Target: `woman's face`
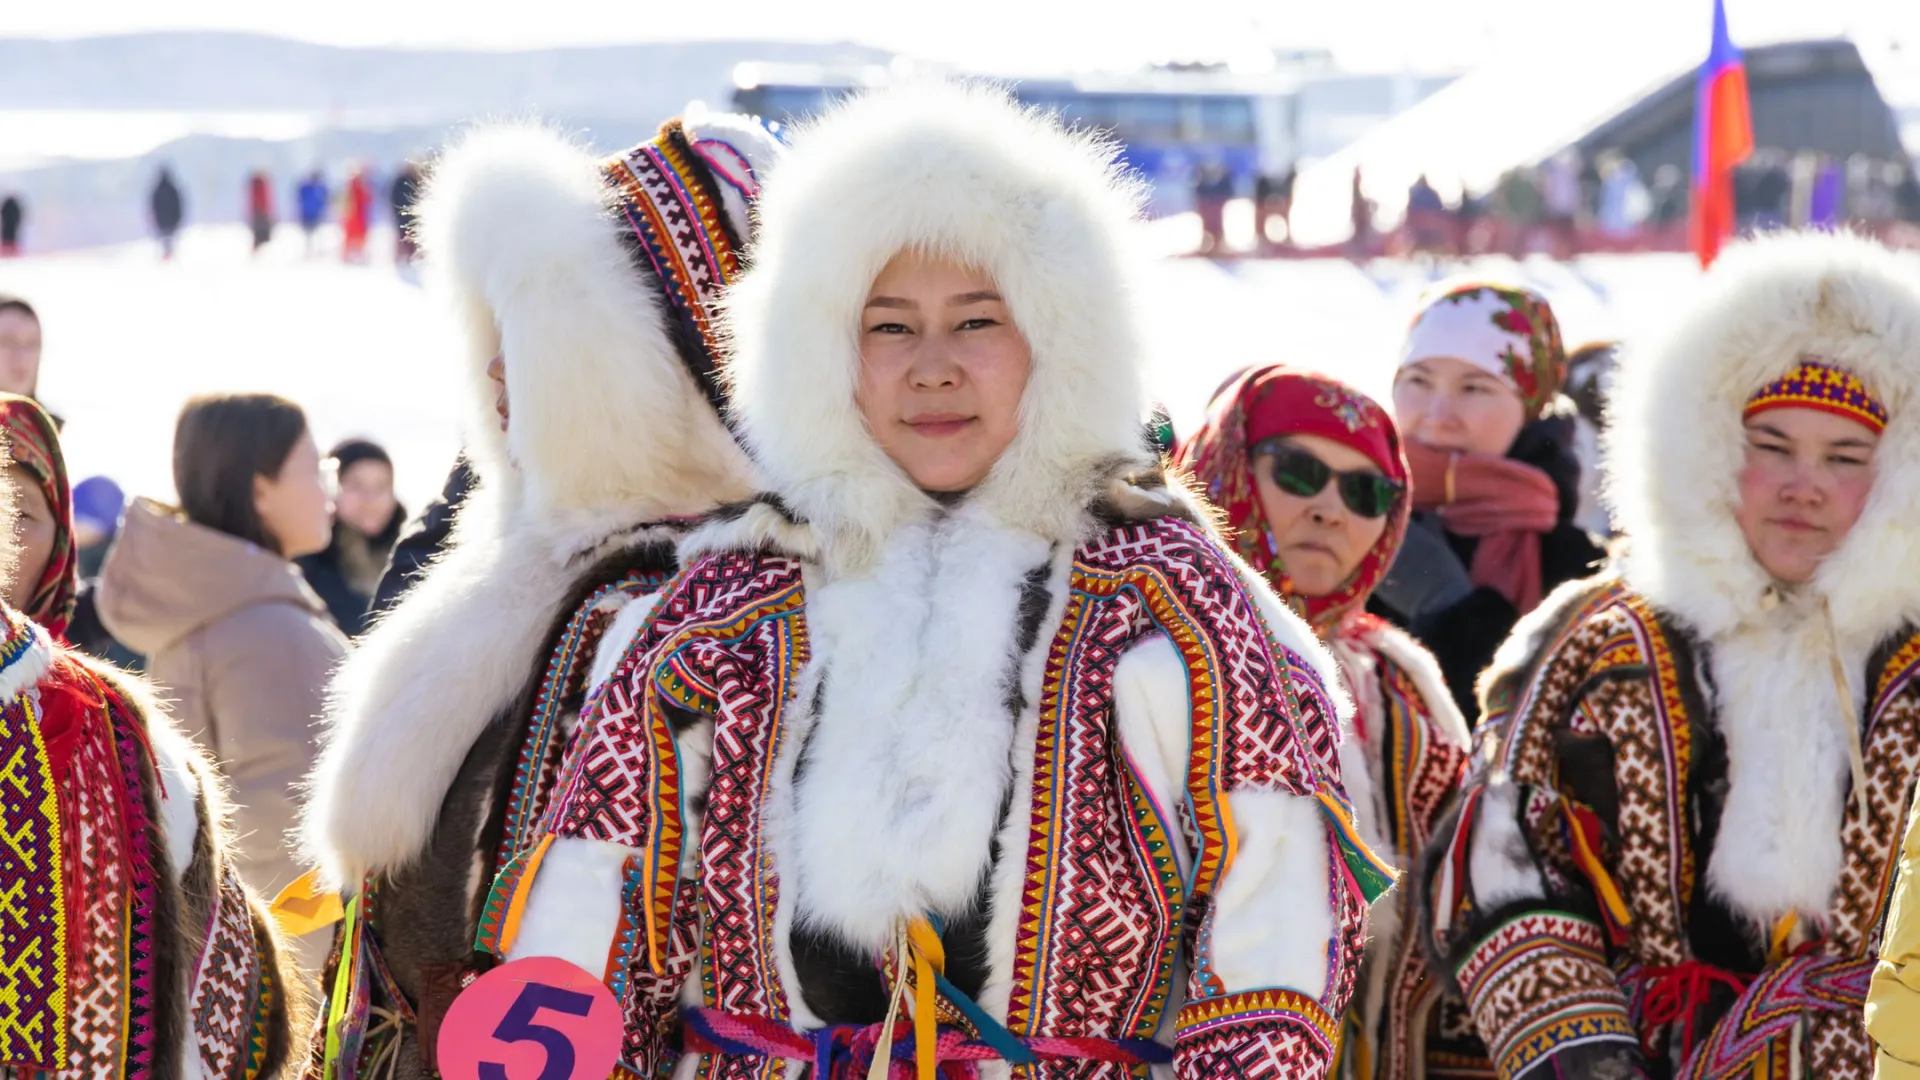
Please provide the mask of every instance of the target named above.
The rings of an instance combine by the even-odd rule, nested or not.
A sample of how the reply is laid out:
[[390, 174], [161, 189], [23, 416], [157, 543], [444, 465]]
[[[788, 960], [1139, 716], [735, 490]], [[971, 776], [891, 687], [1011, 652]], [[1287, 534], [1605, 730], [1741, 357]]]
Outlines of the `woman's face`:
[[385, 531], [391, 522], [397, 506], [392, 466], [378, 459], [361, 459], [340, 472], [338, 493], [336, 499], [336, 514], [339, 520], [365, 536], [374, 537]]
[[966, 492], [983, 480], [1018, 432], [1019, 406], [1031, 368], [1031, 353], [994, 284], [984, 273], [935, 257], [905, 251], [893, 258], [874, 281], [862, 312], [859, 336], [861, 363], [855, 402], [872, 436], [889, 457], [924, 491]]
[[1525, 406], [1518, 392], [1498, 377], [1469, 362], [1455, 357], [1429, 357], [1400, 368], [1392, 388], [1395, 418], [1406, 437], [1436, 449], [1499, 456], [1505, 455], [1526, 422]]
[[36, 317], [16, 307], [0, 309], [0, 391], [31, 397], [35, 393], [41, 357], [41, 327]]
[[326, 550], [331, 540], [332, 504], [327, 483], [323, 476], [319, 451], [310, 433], [303, 433], [275, 476], [255, 476], [254, 481], [256, 510], [268, 532], [280, 547], [282, 555], [290, 559]]
[[1878, 435], [1858, 422], [1821, 410], [1801, 408], [1768, 409], [1745, 422], [1745, 462], [1738, 478], [1739, 499], [1736, 518], [1753, 556], [1772, 577], [1787, 584], [1810, 581], [1822, 560], [1840, 546], [1861, 514], [1872, 489]]
[[6, 466], [6, 481], [15, 491], [19, 519], [16, 524], [17, 566], [6, 588], [6, 601], [14, 610], [24, 612], [31, 601], [33, 592], [45, 571], [52, 554], [57, 532], [53, 511], [39, 482], [25, 467], [16, 463]]
[[[1330, 595], [1347, 582], [1386, 529], [1388, 517], [1367, 518], [1353, 512], [1342, 500], [1337, 480], [1330, 480], [1317, 494], [1299, 496], [1281, 488], [1273, 478], [1274, 455], [1267, 453], [1256, 457], [1252, 463], [1260, 504], [1283, 566], [1297, 594], [1311, 599]], [[1302, 434], [1284, 438], [1283, 443], [1312, 454], [1336, 472], [1380, 471], [1363, 452], [1324, 437]]]

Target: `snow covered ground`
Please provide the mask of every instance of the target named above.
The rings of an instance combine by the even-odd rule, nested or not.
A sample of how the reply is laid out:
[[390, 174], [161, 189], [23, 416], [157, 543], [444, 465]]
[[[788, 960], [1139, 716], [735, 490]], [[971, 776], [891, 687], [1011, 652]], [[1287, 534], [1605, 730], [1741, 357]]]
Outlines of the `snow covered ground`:
[[[0, 262], [0, 291], [25, 295], [42, 311], [46, 343], [41, 394], [67, 421], [66, 446], [74, 477], [110, 474], [131, 492], [171, 499], [170, 443], [175, 414], [187, 397], [206, 391], [269, 390], [305, 405], [321, 445], [355, 434], [374, 438], [394, 453], [403, 499], [414, 508], [436, 492], [461, 438], [444, 368], [451, 358], [453, 337], [431, 292], [390, 264], [391, 233], [374, 232], [372, 266], [342, 266], [325, 236], [321, 259], [305, 260], [297, 231], [286, 227], [257, 259], [249, 255], [244, 229], [218, 226], [187, 232], [176, 260], [162, 264], [152, 243]], [[1215, 386], [1243, 366], [1280, 361], [1337, 372], [1375, 393], [1385, 393], [1397, 345], [1419, 291], [1445, 274], [1421, 264], [1167, 259], [1156, 263], [1141, 301], [1149, 307], [1157, 362], [1150, 383], [1183, 432], [1192, 430]], [[1519, 277], [1544, 289], [1561, 312], [1569, 345], [1600, 336], [1634, 337], [1654, 329], [1692, 292], [1699, 274], [1685, 256], [1592, 257], [1575, 263], [1484, 261], [1474, 272]]]

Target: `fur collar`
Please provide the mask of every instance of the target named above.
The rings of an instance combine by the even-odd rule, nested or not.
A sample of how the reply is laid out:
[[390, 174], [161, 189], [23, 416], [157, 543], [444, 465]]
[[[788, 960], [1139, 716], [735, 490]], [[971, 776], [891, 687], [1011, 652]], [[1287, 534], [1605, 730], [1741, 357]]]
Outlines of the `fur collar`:
[[823, 563], [838, 570], [869, 566], [894, 529], [935, 518], [942, 508], [886, 458], [852, 406], [859, 362], [855, 330], [869, 285], [892, 256], [912, 247], [936, 251], [986, 269], [1002, 291], [1032, 351], [1033, 368], [1022, 402], [1020, 432], [970, 498], [1003, 524], [1069, 545], [1087, 528], [1086, 507], [1097, 499], [1117, 460], [1138, 469], [1151, 463], [1142, 425], [1148, 411], [1140, 377], [1144, 350], [1135, 279], [1141, 261], [1130, 252], [1139, 191], [1117, 166], [1113, 147], [1013, 105], [1002, 91], [930, 84], [857, 97], [800, 132], [765, 184], [754, 264], [730, 294], [728, 323], [734, 349], [726, 371], [735, 419], [773, 489], [812, 529]]
[[[1606, 483], [1616, 521], [1631, 540], [1620, 569], [1627, 584], [1703, 641], [1716, 722], [1728, 742], [1729, 786], [1722, 829], [1705, 879], [1734, 908], [1764, 924], [1791, 910], [1816, 919], [1825, 913], [1842, 864], [1840, 834], [1849, 786], [1845, 724], [1860, 724], [1867, 658], [1882, 641], [1920, 618], [1920, 356], [1920, 290], [1907, 263], [1871, 241], [1805, 232], [1735, 245], [1707, 275], [1699, 301], [1662, 342], [1623, 357], [1612, 396]], [[1741, 415], [1749, 395], [1810, 355], [1855, 371], [1891, 413], [1877, 451], [1874, 487], [1858, 523], [1807, 585], [1778, 590], [1750, 553], [1733, 516], [1744, 452]], [[1850, 685], [1851, 716], [1830, 673], [1836, 650]]]
[[[690, 373], [669, 330], [658, 280], [624, 246], [611, 192], [595, 156], [540, 127], [508, 126], [474, 131], [444, 154], [422, 204], [420, 230], [434, 279], [465, 325], [456, 389], [467, 403], [466, 448], [478, 483], [458, 513], [450, 545], [420, 584], [364, 637], [330, 686], [327, 739], [313, 777], [302, 830], [305, 849], [333, 882], [351, 884], [370, 871], [393, 868], [414, 858], [430, 837], [446, 790], [475, 738], [514, 697], [540, 664], [544, 637], [577, 578], [602, 557], [623, 547], [675, 543], [685, 530], [673, 522], [753, 491], [751, 467]], [[715, 117], [705, 125], [760, 169], [776, 145], [759, 126]], [[504, 350], [512, 423], [500, 432], [485, 366]], [[745, 195], [724, 204], [737, 235], [749, 234]]]

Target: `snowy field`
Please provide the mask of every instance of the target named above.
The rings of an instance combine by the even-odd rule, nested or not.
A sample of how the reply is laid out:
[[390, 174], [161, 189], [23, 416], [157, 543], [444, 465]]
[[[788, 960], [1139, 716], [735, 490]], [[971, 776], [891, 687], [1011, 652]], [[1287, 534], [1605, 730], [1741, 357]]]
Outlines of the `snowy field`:
[[[190, 230], [174, 262], [162, 263], [152, 243], [0, 261], [0, 291], [24, 295], [41, 310], [45, 333], [41, 396], [67, 421], [66, 448], [74, 478], [110, 474], [131, 493], [171, 499], [170, 443], [175, 414], [188, 396], [207, 391], [268, 390], [288, 396], [306, 407], [321, 446], [354, 434], [374, 438], [394, 453], [402, 498], [415, 509], [436, 491], [461, 440], [447, 373], [454, 342], [431, 290], [390, 264], [391, 232], [374, 231], [372, 265], [342, 266], [326, 240], [321, 258], [304, 259], [297, 231], [285, 228], [256, 260], [239, 226]], [[1193, 430], [1209, 394], [1228, 374], [1246, 365], [1282, 361], [1332, 371], [1383, 394], [1414, 299], [1425, 285], [1449, 272], [1409, 263], [1246, 261], [1224, 263], [1172, 257], [1156, 263], [1146, 293], [1157, 360], [1151, 384], [1182, 432]], [[1634, 337], [1656, 328], [1693, 290], [1699, 274], [1685, 256], [1592, 257], [1575, 263], [1485, 261], [1474, 272], [1519, 277], [1543, 289], [1560, 309], [1569, 345], [1600, 336]]]

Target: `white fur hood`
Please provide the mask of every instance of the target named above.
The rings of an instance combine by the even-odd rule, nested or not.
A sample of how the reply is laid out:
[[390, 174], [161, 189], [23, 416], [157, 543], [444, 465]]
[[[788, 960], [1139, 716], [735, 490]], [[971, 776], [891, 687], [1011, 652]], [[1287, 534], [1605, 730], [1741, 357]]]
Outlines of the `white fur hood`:
[[[452, 386], [466, 406], [465, 448], [478, 484], [459, 511], [451, 543], [420, 583], [368, 634], [334, 679], [328, 711], [329, 737], [313, 778], [303, 831], [304, 847], [336, 884], [408, 861], [427, 843], [448, 785], [476, 737], [540, 665], [544, 637], [577, 576], [613, 549], [650, 539], [670, 544], [679, 532], [653, 523], [698, 514], [753, 490], [751, 463], [717, 415], [675, 335], [659, 276], [636, 243], [606, 162], [544, 127], [514, 125], [472, 130], [446, 152], [432, 171], [418, 225], [432, 282], [458, 312], [464, 332]], [[705, 156], [727, 227], [741, 243], [749, 235], [748, 203], [779, 145], [762, 126], [740, 117], [711, 117], [683, 125], [690, 143], [734, 150]], [[485, 367], [497, 353], [505, 356], [511, 428], [501, 432]]]
[[1920, 375], [1920, 278], [1913, 263], [1859, 237], [1805, 233], [1731, 245], [1706, 277], [1700, 296], [1664, 339], [1623, 355], [1611, 397], [1606, 452], [1607, 496], [1617, 523], [1630, 540], [1621, 573], [1635, 590], [1712, 641], [1763, 622], [1770, 611], [1770, 578], [1749, 552], [1734, 517], [1744, 450], [1742, 408], [1758, 387], [1790, 371], [1809, 355], [1855, 371], [1891, 413], [1879, 447], [1873, 492], [1858, 523], [1810, 584], [1811, 594], [1829, 600], [1840, 639], [1875, 641], [1920, 618]]
[[1019, 434], [969, 500], [1004, 524], [1070, 543], [1087, 529], [1085, 512], [1118, 462], [1150, 463], [1143, 434], [1142, 344], [1132, 251], [1138, 189], [1115, 164], [1113, 147], [1011, 104], [1002, 91], [931, 83], [857, 97], [800, 131], [766, 183], [753, 267], [729, 295], [729, 326], [734, 346], [727, 370], [735, 419], [773, 491], [814, 529], [829, 567], [864, 566], [894, 530], [932, 515], [938, 506], [884, 456], [853, 405], [858, 368], [858, 319], [871, 283], [894, 254], [917, 247], [979, 267], [993, 277], [1031, 348], [1033, 367], [1021, 407]]

